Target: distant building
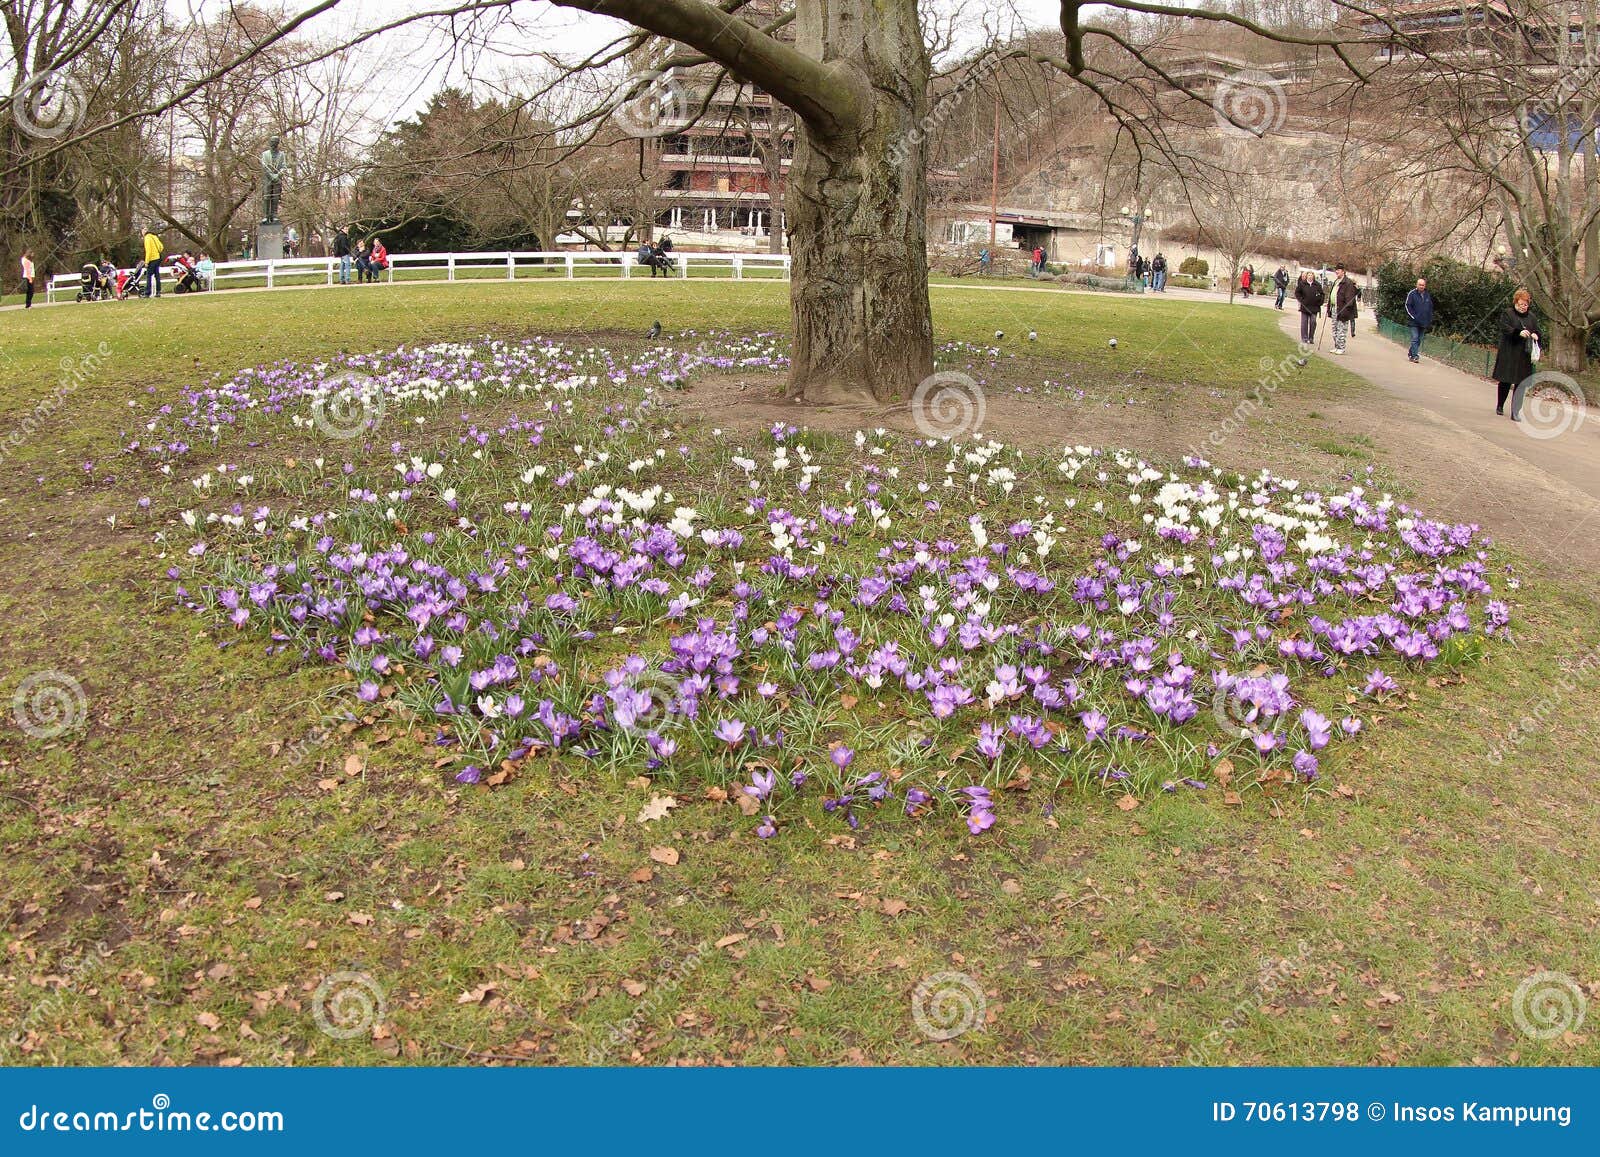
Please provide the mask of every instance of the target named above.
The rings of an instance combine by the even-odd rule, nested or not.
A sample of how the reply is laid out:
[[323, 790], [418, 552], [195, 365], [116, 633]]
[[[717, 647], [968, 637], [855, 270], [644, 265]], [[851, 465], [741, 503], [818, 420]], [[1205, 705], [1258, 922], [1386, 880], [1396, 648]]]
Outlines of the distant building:
[[662, 127], [668, 130], [658, 140], [656, 162], [661, 175], [657, 224], [671, 231], [733, 232], [750, 237], [764, 237], [775, 227], [782, 230], [782, 186], [793, 155], [793, 116], [766, 93], [725, 82], [710, 91], [713, 76], [678, 75], [675, 80], [681, 87], [688, 115], [664, 118]]
[[[659, 173], [657, 226], [671, 232], [729, 235], [728, 242], [763, 248], [774, 228], [782, 234], [785, 175], [793, 160], [794, 115], [757, 87], [731, 82], [717, 66], [704, 65], [674, 71], [664, 79], [671, 96], [659, 126], [664, 130], [654, 143], [654, 162]], [[778, 0], [751, 0], [739, 9], [739, 17], [761, 28], [779, 16]], [[779, 40], [792, 40], [792, 31], [786, 26], [774, 33]]]

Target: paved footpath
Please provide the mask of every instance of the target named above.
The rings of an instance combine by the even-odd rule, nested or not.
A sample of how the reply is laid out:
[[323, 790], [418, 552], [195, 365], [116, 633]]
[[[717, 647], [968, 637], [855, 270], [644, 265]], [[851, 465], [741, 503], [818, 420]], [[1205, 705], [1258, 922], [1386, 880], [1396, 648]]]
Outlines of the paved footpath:
[[[1496, 385], [1428, 358], [1425, 340], [1420, 364], [1410, 364], [1405, 346], [1378, 334], [1370, 314], [1362, 317], [1345, 356], [1331, 355], [1331, 332], [1324, 335], [1320, 354], [1380, 387], [1390, 397], [1364, 416], [1360, 405], [1342, 407], [1390, 457], [1402, 473], [1413, 461], [1429, 485], [1419, 485], [1419, 504], [1429, 511], [1480, 524], [1566, 577], [1593, 579], [1600, 570], [1600, 407], [1560, 407], [1546, 402], [1541, 415], [1529, 398], [1519, 424], [1495, 413]], [[1289, 305], [1279, 323], [1284, 332], [1298, 341], [1300, 317]], [[1272, 308], [1270, 299], [1249, 302], [1258, 308]]]

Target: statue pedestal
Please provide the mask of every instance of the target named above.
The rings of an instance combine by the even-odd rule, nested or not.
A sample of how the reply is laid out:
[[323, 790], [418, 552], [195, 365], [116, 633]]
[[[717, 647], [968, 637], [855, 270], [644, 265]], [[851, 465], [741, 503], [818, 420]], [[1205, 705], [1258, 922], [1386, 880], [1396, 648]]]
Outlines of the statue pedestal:
[[257, 226], [255, 256], [256, 260], [271, 261], [282, 260], [284, 256], [284, 225], [280, 222], [264, 222]]

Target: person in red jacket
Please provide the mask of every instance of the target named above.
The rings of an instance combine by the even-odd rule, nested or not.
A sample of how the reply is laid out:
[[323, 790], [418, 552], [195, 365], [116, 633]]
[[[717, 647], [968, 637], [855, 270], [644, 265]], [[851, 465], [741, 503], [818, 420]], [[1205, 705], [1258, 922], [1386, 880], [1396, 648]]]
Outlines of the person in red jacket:
[[1252, 269], [1247, 264], [1242, 271], [1240, 277], [1240, 285], [1244, 296], [1250, 296], [1251, 292], [1252, 278]]
[[367, 255], [367, 276], [369, 281], [375, 282], [380, 272], [388, 268], [388, 252], [381, 239], [374, 237]]

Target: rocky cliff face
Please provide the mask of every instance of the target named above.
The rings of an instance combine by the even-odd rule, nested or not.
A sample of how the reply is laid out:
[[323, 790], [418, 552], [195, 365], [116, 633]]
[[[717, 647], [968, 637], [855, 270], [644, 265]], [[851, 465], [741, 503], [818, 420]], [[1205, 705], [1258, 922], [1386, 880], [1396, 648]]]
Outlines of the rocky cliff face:
[[[1225, 127], [1173, 130], [1183, 151], [1249, 174], [1250, 193], [1258, 198], [1269, 241], [1282, 244], [1333, 243], [1375, 237], [1403, 247], [1407, 237], [1441, 236], [1460, 225], [1461, 213], [1446, 188], [1421, 189], [1394, 175], [1405, 166], [1403, 159], [1307, 123], [1291, 122], [1259, 138]], [[1135, 195], [1124, 171], [1108, 170], [1102, 148], [1063, 140], [1058, 149], [1015, 181], [1000, 197], [1005, 204], [1073, 216], [1076, 227], [1094, 229], [1103, 209], [1109, 216], [1108, 226], [1121, 229], [1116, 209]], [[1194, 226], [1194, 215], [1177, 181], [1169, 176], [1145, 183], [1149, 228], [1158, 231]], [[1461, 249], [1481, 248], [1486, 239], [1456, 238]], [[1204, 194], [1192, 189], [1191, 194], [1198, 201]]]

